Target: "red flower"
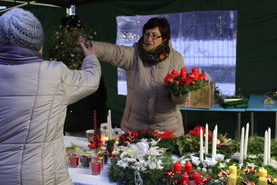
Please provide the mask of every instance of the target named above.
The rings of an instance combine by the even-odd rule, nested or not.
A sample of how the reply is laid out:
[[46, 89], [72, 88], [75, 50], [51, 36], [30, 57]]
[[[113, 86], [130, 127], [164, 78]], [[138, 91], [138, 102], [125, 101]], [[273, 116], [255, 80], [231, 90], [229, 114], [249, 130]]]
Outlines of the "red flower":
[[196, 67], [195, 66], [192, 70], [193, 73], [199, 73], [199, 69]]
[[90, 144], [87, 146], [91, 149], [96, 148], [103, 146], [103, 141], [99, 139], [99, 137], [97, 134], [98, 137], [94, 138], [91, 140], [90, 139]]
[[177, 78], [175, 77], [179, 76], [179, 74], [177, 70], [172, 70], [171, 74], [173, 78]]
[[192, 69], [192, 73], [188, 74], [187, 71], [188, 70], [184, 67], [182, 67], [179, 74], [177, 70], [172, 70], [172, 72], [166, 75], [166, 76], [164, 79], [164, 85], [172, 91], [173, 91], [175, 95], [180, 96], [181, 96], [188, 92], [197, 90], [207, 85], [206, 76], [205, 74], [199, 73], [199, 69], [195, 67]]
[[159, 138], [164, 139], [176, 138], [176, 137], [172, 132], [171, 130], [166, 130], [166, 131], [161, 134], [160, 134], [157, 132], [156, 132], [153, 134], [154, 136]]
[[129, 130], [131, 131], [128, 131], [120, 137], [120, 140], [123, 145], [127, 145], [127, 143], [133, 143], [137, 141], [138, 137], [138, 135], [139, 135], [137, 131]]
[[[202, 128], [203, 137], [205, 137], [205, 133], [206, 131], [205, 127], [201, 126], [196, 126], [194, 129], [189, 131], [189, 134], [197, 137], [200, 138], [200, 129]], [[212, 141], [212, 135], [213, 137], [212, 131], [209, 130], [208, 133], [208, 140], [211, 141]]]

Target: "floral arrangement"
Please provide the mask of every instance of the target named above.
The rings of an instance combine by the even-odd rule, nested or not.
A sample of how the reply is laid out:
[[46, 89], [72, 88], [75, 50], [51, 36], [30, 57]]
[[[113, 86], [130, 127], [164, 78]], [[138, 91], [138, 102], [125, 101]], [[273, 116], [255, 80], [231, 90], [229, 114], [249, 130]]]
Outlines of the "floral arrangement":
[[200, 89], [207, 85], [208, 83], [208, 81], [206, 81], [206, 75], [202, 73], [200, 73], [198, 68], [196, 67], [195, 67], [192, 69], [192, 73], [187, 73], [187, 69], [184, 67], [182, 67], [180, 73], [176, 70], [172, 70], [172, 72], [167, 74], [165, 78], [164, 79], [164, 84], [169, 90], [173, 92], [175, 96], [183, 96], [187, 93], [191, 91], [195, 91]]
[[91, 138], [89, 145], [87, 146], [91, 149], [95, 149], [102, 148], [100, 147], [104, 145], [104, 144], [102, 140], [100, 139], [99, 135], [94, 136], [92, 139]]
[[[109, 172], [109, 178], [111, 182], [116, 182], [119, 184], [149, 184], [167, 185], [180, 184], [184, 185], [188, 184], [203, 185], [226, 185], [230, 174], [229, 166], [237, 166], [237, 185], [245, 184], [246, 185], [258, 185], [259, 169], [264, 167], [268, 172], [267, 178], [269, 184], [277, 184], [277, 168], [269, 165], [263, 166], [263, 149], [264, 141], [262, 137], [254, 136], [249, 138], [248, 149], [249, 157], [244, 160], [243, 164], [239, 164], [239, 161], [231, 157], [239, 148], [240, 141], [228, 138], [226, 135], [218, 134], [217, 145], [217, 152], [226, 158], [218, 159], [216, 165], [209, 165], [199, 162], [199, 142], [200, 128], [204, 129], [204, 127], [198, 126], [181, 137], [175, 137], [171, 131], [160, 132], [153, 130], [133, 131], [129, 131], [121, 136], [119, 145], [117, 150], [118, 154], [113, 162]], [[272, 160], [277, 160], [277, 141], [272, 140]], [[185, 165], [191, 164], [190, 171]], [[213, 136], [209, 129], [209, 137]], [[209, 148], [211, 149], [211, 143], [209, 140]], [[165, 140], [160, 138], [165, 136]]]

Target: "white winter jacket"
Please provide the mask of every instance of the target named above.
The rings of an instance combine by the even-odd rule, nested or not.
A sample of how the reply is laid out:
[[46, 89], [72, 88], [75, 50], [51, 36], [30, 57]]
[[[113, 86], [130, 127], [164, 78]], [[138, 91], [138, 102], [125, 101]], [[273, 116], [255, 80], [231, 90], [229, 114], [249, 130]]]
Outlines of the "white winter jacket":
[[67, 165], [65, 149], [63, 138], [63, 127], [66, 114], [67, 105], [77, 101], [82, 98], [96, 91], [98, 87], [101, 74], [101, 69], [98, 59], [93, 55], [87, 55], [83, 62], [82, 70], [78, 71], [74, 70], [70, 70], [61, 62], [49, 61], [45, 61], [38, 63], [34, 63], [15, 65], [0, 65], [0, 180], [0, 185], [66, 185], [72, 183], [67, 170]]

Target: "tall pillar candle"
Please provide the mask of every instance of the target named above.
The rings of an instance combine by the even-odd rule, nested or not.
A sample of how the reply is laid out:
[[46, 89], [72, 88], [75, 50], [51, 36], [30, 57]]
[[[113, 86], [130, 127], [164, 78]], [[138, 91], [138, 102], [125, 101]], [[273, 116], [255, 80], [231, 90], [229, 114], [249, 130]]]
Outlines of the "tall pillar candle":
[[97, 141], [99, 137], [98, 134], [98, 129], [97, 118], [97, 114], [96, 110], [94, 110], [93, 115], [93, 124], [94, 132], [94, 136], [93, 140], [96, 141]]
[[268, 151], [268, 135], [267, 131], [265, 131], [264, 138], [264, 158], [263, 165], [267, 165], [267, 161], [268, 153], [267, 155]]
[[108, 120], [107, 118], [108, 124], [108, 134], [109, 140], [112, 140], [112, 129], [111, 116], [111, 110], [109, 110], [108, 113]]
[[241, 131], [241, 137], [240, 148], [240, 152], [239, 163], [242, 164], [243, 162], [244, 148], [244, 137], [245, 133], [244, 126]]
[[216, 129], [214, 129], [213, 132], [212, 148], [212, 161], [215, 162], [216, 151], [217, 139]]
[[209, 127], [208, 129], [208, 124], [206, 124], [205, 129], [205, 153], [207, 156], [208, 152], [208, 135], [209, 137], [208, 132]]
[[204, 159], [203, 152], [204, 152], [203, 149], [203, 131], [201, 127], [200, 132], [200, 160], [202, 163]]
[[267, 158], [269, 164], [271, 160], [271, 130], [272, 129], [268, 128], [268, 139], [267, 144], [268, 142], [267, 151], [268, 149]]
[[249, 134], [249, 123], [247, 123], [246, 126], [245, 134], [244, 147], [244, 158], [247, 158], [248, 142]]

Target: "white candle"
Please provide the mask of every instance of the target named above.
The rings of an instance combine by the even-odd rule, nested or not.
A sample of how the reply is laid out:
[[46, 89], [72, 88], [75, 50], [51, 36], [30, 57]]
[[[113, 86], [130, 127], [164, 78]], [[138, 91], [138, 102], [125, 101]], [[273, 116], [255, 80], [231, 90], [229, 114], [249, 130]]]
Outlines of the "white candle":
[[268, 149], [267, 147], [268, 153], [267, 152], [268, 155], [267, 159], [268, 161], [269, 164], [271, 160], [271, 130], [272, 129], [268, 128], [268, 141], [267, 139], [268, 147], [267, 145]]
[[204, 130], [200, 129], [200, 161], [203, 162], [203, 131]]
[[108, 125], [108, 136], [111, 141], [112, 137], [112, 129], [111, 116], [111, 110], [109, 110], [108, 113], [108, 121], [107, 119]]
[[209, 127], [208, 129], [208, 124], [206, 124], [205, 129], [205, 153], [207, 156], [208, 152], [208, 131]]
[[249, 123], [247, 123], [246, 126], [245, 136], [244, 147], [244, 158], [247, 158], [248, 142], [249, 134]]
[[264, 138], [264, 160], [263, 164], [266, 165], [267, 165], [267, 161], [268, 153], [267, 155], [268, 151], [268, 135], [267, 131], [265, 131]]
[[243, 164], [243, 160], [244, 150], [244, 138], [245, 132], [244, 127], [242, 127], [241, 134], [240, 150], [240, 154], [239, 163], [242, 164]]
[[216, 139], [218, 135], [218, 126], [216, 124], [215, 128], [216, 132]]
[[217, 143], [217, 139], [216, 128], [213, 130], [213, 134], [212, 147], [212, 161], [215, 162], [216, 150]]

